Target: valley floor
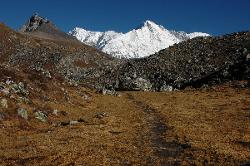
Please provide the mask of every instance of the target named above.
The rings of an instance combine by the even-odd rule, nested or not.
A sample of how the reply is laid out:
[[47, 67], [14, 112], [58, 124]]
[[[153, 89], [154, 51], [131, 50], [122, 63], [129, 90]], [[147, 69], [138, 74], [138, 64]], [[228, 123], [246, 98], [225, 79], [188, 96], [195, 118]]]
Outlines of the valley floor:
[[78, 97], [76, 92], [72, 92], [69, 97], [69, 102], [56, 102], [50, 101], [39, 104], [60, 111], [49, 115], [49, 119], [47, 123], [41, 122], [34, 118], [27, 120], [14, 116], [14, 118], [0, 121], [0, 165], [102, 165], [239, 165], [250, 164], [250, 89], [234, 89], [222, 86], [214, 89], [190, 90], [168, 92], [120, 92], [121, 96], [113, 96], [101, 95], [94, 93], [89, 93], [85, 103], [76, 100]]

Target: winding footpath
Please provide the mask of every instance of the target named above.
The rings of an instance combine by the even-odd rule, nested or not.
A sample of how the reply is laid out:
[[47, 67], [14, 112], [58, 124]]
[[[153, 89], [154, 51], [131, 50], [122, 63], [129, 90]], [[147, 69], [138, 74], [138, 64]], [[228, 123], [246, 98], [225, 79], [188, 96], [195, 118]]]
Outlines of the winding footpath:
[[172, 140], [168, 141], [164, 138], [167, 133], [170, 132], [171, 128], [167, 126], [165, 121], [163, 117], [156, 109], [145, 103], [134, 98], [134, 96], [128, 93], [127, 94], [127, 99], [133, 102], [135, 106], [136, 107], [137, 107], [139, 111], [143, 111], [145, 113], [147, 122], [147, 126], [145, 127], [149, 128], [148, 132], [142, 132], [140, 133], [142, 138], [147, 140], [145, 140], [145, 142], [149, 141], [151, 147], [154, 154], [154, 157], [152, 165], [158, 164], [159, 165], [180, 165], [181, 161], [180, 156], [183, 151], [183, 149], [182, 145], [177, 142], [178, 141]]

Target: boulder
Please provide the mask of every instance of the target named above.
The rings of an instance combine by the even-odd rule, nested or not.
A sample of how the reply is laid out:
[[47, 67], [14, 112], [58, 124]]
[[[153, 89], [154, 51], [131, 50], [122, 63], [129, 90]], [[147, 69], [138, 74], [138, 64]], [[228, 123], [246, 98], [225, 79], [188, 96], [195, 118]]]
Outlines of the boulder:
[[43, 122], [47, 122], [48, 120], [48, 119], [47, 115], [43, 112], [42, 111], [39, 111], [35, 112], [35, 118]]
[[4, 99], [0, 99], [0, 107], [3, 108], [8, 108], [8, 103], [7, 99], [3, 98]]
[[6, 115], [2, 112], [0, 112], [0, 121], [4, 120], [5, 116]]
[[28, 111], [27, 110], [23, 108], [19, 108], [17, 111], [18, 115], [26, 120], [28, 119]]
[[14, 93], [19, 94], [25, 96], [29, 94], [29, 92], [25, 89], [25, 85], [21, 82], [18, 84], [15, 83], [11, 85], [11, 88]]

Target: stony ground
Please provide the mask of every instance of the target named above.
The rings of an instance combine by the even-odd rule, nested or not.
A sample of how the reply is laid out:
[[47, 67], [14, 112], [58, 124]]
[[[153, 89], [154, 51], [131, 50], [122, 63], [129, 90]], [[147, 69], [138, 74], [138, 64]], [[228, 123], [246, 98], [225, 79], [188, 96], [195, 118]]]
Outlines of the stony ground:
[[[64, 93], [60, 94], [58, 89], [48, 91], [47, 95], [49, 99], [38, 98], [31, 93], [27, 97], [31, 102], [21, 102], [16, 106], [12, 101], [15, 96], [9, 98], [1, 94], [1, 100], [0, 141], [0, 165], [100, 165], [245, 165], [250, 164], [250, 88], [239, 89], [223, 86], [209, 89], [176, 91], [172, 92], [120, 92], [120, 96], [101, 95], [83, 88], [64, 86]], [[20, 107], [27, 109], [28, 118], [17, 112]], [[46, 115], [44, 119], [36, 114], [38, 109]], [[4, 105], [3, 99], [7, 99], [8, 106]], [[58, 98], [51, 99], [57, 93]]]

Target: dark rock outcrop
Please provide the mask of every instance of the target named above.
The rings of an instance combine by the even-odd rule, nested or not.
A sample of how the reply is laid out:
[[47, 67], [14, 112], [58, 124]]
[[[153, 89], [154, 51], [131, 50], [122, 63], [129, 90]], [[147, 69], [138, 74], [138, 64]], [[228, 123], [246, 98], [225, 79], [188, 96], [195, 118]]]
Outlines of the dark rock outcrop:
[[36, 13], [32, 16], [31, 16], [27, 23], [20, 29], [20, 32], [31, 32], [36, 31], [42, 29], [42, 27], [46, 25], [47, 24], [51, 24], [49, 20], [45, 18], [41, 17]]
[[19, 32], [37, 37], [47, 39], [56, 40], [60, 40], [73, 41], [77, 42], [77, 41], [73, 36], [69, 35], [66, 33], [57, 28], [51, 21], [46, 18], [44, 18], [35, 13], [35, 14], [31, 16], [27, 22], [19, 31]]

